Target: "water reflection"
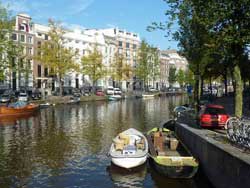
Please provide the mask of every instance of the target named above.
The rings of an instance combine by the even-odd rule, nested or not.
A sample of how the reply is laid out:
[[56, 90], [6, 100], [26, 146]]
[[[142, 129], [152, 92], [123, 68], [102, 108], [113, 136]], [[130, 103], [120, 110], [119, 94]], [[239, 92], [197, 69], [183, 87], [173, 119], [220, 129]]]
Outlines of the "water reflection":
[[[113, 138], [120, 132], [128, 128], [133, 127], [144, 132], [168, 120], [171, 116], [170, 111], [175, 106], [183, 102], [181, 97], [166, 98], [162, 97], [151, 100], [127, 100], [116, 102], [101, 102], [83, 103], [79, 105], [65, 105], [43, 109], [35, 116], [13, 122], [8, 126], [3, 126], [0, 120], [0, 188], [11, 187], [115, 187], [119, 187], [116, 180], [120, 174], [106, 169], [110, 164], [110, 159], [106, 156]], [[125, 179], [131, 179], [130, 186], [141, 187], [162, 187], [157, 183], [161, 181], [152, 177], [146, 169], [139, 173], [125, 175]], [[141, 180], [135, 178], [140, 176]], [[142, 177], [146, 174], [145, 180]], [[133, 177], [136, 182], [133, 183]]]
[[114, 164], [110, 163], [112, 164], [107, 167], [107, 171], [109, 174], [111, 179], [116, 187], [127, 188], [139, 188], [143, 187], [143, 183], [147, 172], [146, 164], [140, 166], [132, 169], [124, 169], [114, 165]]

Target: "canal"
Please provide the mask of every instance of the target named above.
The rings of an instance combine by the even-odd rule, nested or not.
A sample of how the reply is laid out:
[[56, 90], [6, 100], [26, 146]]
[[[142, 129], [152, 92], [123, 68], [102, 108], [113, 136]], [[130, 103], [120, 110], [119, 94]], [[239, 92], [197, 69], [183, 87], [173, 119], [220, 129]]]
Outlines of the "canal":
[[15, 188], [20, 187], [30, 188], [39, 187], [45, 188], [50, 187], [91, 187], [95, 188], [128, 187], [138, 187], [159, 188], [163, 187], [180, 188], [210, 188], [211, 185], [201, 171], [192, 179], [184, 180], [178, 180], [168, 179], [158, 174], [147, 164], [139, 168], [132, 171], [127, 171], [121, 170], [110, 164], [110, 160], [107, 155], [112, 139], [120, 132], [131, 127], [133, 127], [143, 132], [160, 125], [171, 118], [171, 112], [175, 106], [185, 102], [183, 97], [162, 97], [159, 98], [143, 100], [141, 99], [127, 100], [112, 102], [101, 101], [88, 103], [83, 103], [79, 105], [64, 105], [41, 109], [35, 116], [20, 120], [15, 120], [8, 122], [1, 122], [0, 131], [0, 188], [11, 187]]

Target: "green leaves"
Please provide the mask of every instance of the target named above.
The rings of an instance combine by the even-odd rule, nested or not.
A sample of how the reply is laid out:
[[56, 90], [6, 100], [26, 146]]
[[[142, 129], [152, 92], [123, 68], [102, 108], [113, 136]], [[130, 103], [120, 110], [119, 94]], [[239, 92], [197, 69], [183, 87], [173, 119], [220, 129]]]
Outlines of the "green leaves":
[[86, 56], [82, 57], [81, 61], [82, 65], [82, 69], [83, 74], [88, 75], [90, 75], [89, 76], [93, 82], [93, 86], [95, 86], [95, 85], [98, 80], [106, 75], [106, 71], [104, 66], [102, 62], [102, 57], [103, 57], [101, 53], [99, 52], [97, 48], [97, 44], [96, 44], [92, 52]]

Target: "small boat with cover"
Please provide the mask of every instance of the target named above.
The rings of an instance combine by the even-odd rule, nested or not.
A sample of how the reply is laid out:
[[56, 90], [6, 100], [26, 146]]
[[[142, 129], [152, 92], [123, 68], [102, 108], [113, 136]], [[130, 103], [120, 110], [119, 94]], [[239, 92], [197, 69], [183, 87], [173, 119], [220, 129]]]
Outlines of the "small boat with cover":
[[109, 154], [111, 158], [112, 163], [120, 167], [128, 169], [136, 167], [141, 165], [145, 163], [147, 159], [148, 149], [148, 143], [146, 138], [142, 133], [137, 130], [133, 128], [131, 128], [119, 134], [114, 138], [110, 148]]
[[193, 177], [196, 173], [198, 169], [198, 162], [192, 155], [184, 144], [179, 140], [174, 131], [170, 131], [169, 129], [163, 128], [152, 128], [147, 134], [147, 138], [149, 146], [149, 150], [150, 162], [155, 168], [155, 170], [161, 174], [170, 178], [189, 178]]

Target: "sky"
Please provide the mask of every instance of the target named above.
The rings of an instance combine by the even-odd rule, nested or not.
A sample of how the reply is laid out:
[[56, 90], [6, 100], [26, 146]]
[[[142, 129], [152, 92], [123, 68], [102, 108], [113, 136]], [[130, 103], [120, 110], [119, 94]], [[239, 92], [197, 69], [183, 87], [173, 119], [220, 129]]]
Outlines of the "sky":
[[167, 8], [167, 4], [162, 0], [0, 0], [11, 12], [13, 16], [19, 13], [25, 13], [30, 15], [34, 23], [47, 24], [49, 18], [52, 18], [63, 23], [63, 25], [69, 28], [95, 28], [99, 29], [117, 27], [132, 32], [138, 33], [141, 39], [145, 39], [150, 44], [163, 50], [170, 49], [178, 49], [177, 42], [169, 38], [164, 37], [166, 32], [162, 31], [156, 31], [150, 32], [146, 31], [147, 26], [154, 22], [166, 21], [166, 17], [164, 13]]

